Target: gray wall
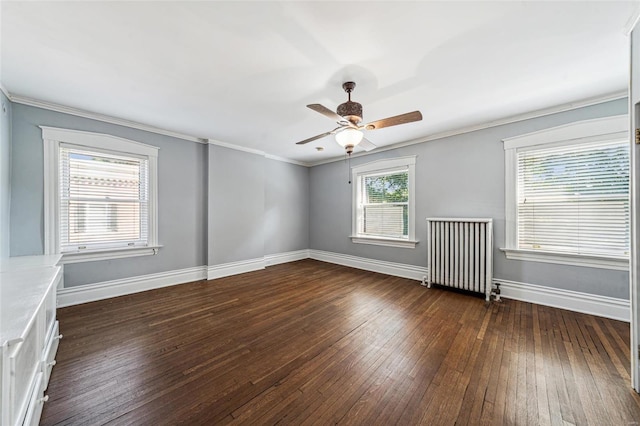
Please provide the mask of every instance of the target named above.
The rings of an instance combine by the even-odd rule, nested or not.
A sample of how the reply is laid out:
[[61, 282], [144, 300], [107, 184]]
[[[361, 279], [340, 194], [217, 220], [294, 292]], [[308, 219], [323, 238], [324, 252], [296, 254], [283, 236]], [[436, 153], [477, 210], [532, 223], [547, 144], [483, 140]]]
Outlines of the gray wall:
[[575, 110], [486, 129], [352, 159], [352, 166], [383, 158], [417, 155], [416, 172], [416, 236], [420, 242], [415, 249], [384, 247], [352, 243], [348, 237], [351, 232], [351, 188], [346, 179], [346, 163], [340, 161], [313, 167], [310, 172], [310, 248], [374, 259], [426, 267], [426, 217], [490, 217], [494, 219], [494, 277], [509, 280], [626, 299], [629, 295], [628, 272], [521, 261], [507, 260], [499, 248], [505, 246], [504, 153], [502, 139], [581, 120], [626, 113], [628, 108], [626, 98]]
[[305, 249], [309, 248], [309, 168], [269, 159], [265, 159], [265, 173], [267, 177], [265, 189], [264, 235], [265, 239], [265, 254], [274, 254]]
[[11, 153], [11, 128], [12, 104], [1, 91], [0, 93], [0, 258], [9, 256], [10, 250], [10, 208], [11, 186], [11, 163], [10, 159]]
[[259, 258], [264, 255], [264, 183], [265, 177], [264, 156], [249, 153], [213, 145], [209, 145], [209, 194], [208, 257], [209, 265], [216, 265], [243, 260]]
[[265, 255], [307, 249], [309, 245], [309, 168], [269, 159], [263, 156], [209, 144], [208, 209], [208, 264], [212, 266], [232, 262], [260, 258]]
[[263, 156], [212, 145], [206, 145], [19, 104], [13, 104], [12, 127], [11, 148], [11, 239], [10, 250], [11, 256], [42, 254], [44, 245], [43, 215], [44, 206], [43, 144], [40, 125], [110, 134], [159, 147], [158, 182], [159, 241], [163, 246], [157, 255], [65, 265], [65, 287], [69, 287], [167, 271], [260, 258], [265, 255], [304, 249], [309, 247], [309, 170], [305, 167], [268, 159]]
[[110, 134], [159, 147], [158, 176], [159, 242], [164, 246], [157, 255], [66, 265], [64, 277], [66, 287], [166, 271], [182, 269], [206, 264], [206, 172], [207, 162], [205, 145], [129, 128], [19, 104], [13, 104], [12, 132], [11, 256], [42, 254], [44, 245], [43, 234], [43, 144], [40, 125]]
[[495, 225], [495, 277], [505, 279], [628, 299], [628, 276], [626, 272], [509, 260], [497, 249], [504, 245], [504, 154], [501, 139], [580, 120], [627, 113], [627, 100], [619, 100], [580, 109], [450, 137], [353, 159], [353, 166], [382, 158], [417, 155], [416, 233], [421, 242], [415, 250], [353, 244], [348, 237], [351, 231], [351, 189], [346, 180], [346, 164], [342, 161], [306, 168], [214, 145], [204, 145], [70, 115], [7, 102], [11, 119], [3, 122], [3, 149], [7, 149], [5, 129], [11, 128], [11, 176], [0, 183], [11, 182], [10, 192], [5, 186], [1, 196], [10, 198], [10, 254], [14, 256], [43, 253], [43, 153], [40, 125], [105, 133], [159, 146], [159, 240], [164, 246], [158, 255], [67, 265], [65, 269], [65, 287], [75, 286], [159, 272], [259, 258], [265, 255], [310, 248], [426, 267], [426, 216], [493, 217]]

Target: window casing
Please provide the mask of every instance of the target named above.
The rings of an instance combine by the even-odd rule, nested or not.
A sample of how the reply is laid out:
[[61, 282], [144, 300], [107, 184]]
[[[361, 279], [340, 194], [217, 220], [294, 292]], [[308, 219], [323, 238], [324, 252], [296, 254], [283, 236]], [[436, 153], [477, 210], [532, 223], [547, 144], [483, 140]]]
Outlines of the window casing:
[[509, 259], [524, 260], [624, 270], [628, 267], [630, 232], [629, 197], [629, 142], [625, 115], [580, 122], [504, 140], [505, 166], [506, 244], [503, 250]]
[[155, 254], [159, 247], [157, 239], [157, 148], [136, 142], [108, 135], [70, 130], [42, 127], [45, 152], [45, 254], [63, 253], [63, 263], [68, 263]]
[[414, 248], [417, 242], [415, 238], [415, 156], [376, 161], [352, 168], [352, 181], [353, 191], [352, 214], [353, 218], [351, 239], [355, 243], [360, 243], [409, 248]]

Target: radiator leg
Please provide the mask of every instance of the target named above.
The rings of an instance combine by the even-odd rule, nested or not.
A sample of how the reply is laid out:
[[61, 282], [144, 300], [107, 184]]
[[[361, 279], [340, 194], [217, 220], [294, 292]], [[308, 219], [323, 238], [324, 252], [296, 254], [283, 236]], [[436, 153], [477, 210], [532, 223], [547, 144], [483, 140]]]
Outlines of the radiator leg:
[[430, 283], [427, 282], [427, 277], [425, 276], [424, 275], [421, 283], [422, 287], [423, 286], [430, 288]]

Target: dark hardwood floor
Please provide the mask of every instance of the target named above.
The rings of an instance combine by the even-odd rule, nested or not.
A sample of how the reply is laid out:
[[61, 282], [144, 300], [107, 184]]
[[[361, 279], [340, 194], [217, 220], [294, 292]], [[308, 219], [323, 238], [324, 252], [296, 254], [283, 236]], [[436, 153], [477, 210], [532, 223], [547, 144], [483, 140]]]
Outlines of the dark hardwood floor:
[[62, 309], [58, 312], [63, 335], [48, 391], [41, 424], [95, 425], [100, 424], [164, 425], [179, 424], [359, 424], [366, 425], [529, 424], [623, 425], [640, 423], [640, 398], [629, 386], [629, 324], [511, 300], [485, 307], [484, 299], [440, 289], [427, 289], [412, 281], [306, 259], [216, 281], [201, 281]]

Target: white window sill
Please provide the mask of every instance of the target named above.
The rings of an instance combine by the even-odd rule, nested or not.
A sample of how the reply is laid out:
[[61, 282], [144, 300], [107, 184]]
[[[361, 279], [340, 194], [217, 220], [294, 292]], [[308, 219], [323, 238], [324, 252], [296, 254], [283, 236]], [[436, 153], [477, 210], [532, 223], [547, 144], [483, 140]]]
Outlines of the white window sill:
[[378, 237], [364, 236], [356, 235], [350, 237], [353, 243], [360, 244], [366, 244], [384, 246], [392, 247], [409, 248], [414, 248], [418, 242], [417, 240], [397, 239]]
[[79, 252], [70, 252], [62, 254], [61, 264], [66, 264], [116, 259], [123, 258], [140, 256], [155, 255], [162, 246], [158, 245], [153, 246], [135, 247], [128, 248], [93, 250], [87, 250]]
[[507, 259], [540, 262], [605, 269], [629, 271], [629, 259], [625, 258], [590, 255], [582, 255], [566, 253], [550, 252], [543, 251], [505, 248], [499, 249], [504, 252]]

